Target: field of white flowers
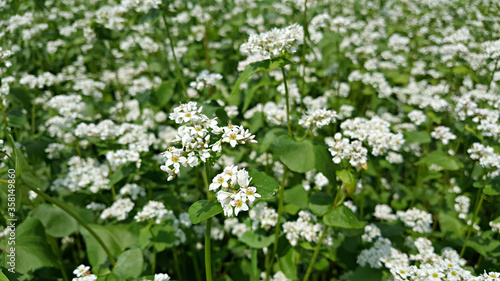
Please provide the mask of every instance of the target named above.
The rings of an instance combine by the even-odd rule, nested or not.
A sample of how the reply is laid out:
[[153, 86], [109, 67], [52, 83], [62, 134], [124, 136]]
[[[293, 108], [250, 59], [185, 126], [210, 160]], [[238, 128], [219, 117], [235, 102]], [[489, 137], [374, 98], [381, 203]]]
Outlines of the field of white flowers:
[[263, 281], [500, 280], [500, 87], [500, 0], [487, 0], [28, 0], [0, 0], [0, 280], [97, 281]]

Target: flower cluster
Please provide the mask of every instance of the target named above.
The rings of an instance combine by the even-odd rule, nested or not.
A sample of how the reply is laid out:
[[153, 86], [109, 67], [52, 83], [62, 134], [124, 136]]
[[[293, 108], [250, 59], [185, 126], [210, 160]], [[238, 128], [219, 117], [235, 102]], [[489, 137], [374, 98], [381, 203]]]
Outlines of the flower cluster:
[[277, 222], [278, 214], [274, 208], [268, 207], [266, 202], [260, 202], [253, 207], [249, 212], [249, 216], [252, 221], [252, 229], [258, 229], [259, 227], [268, 230], [276, 225]]
[[431, 227], [432, 221], [433, 223], [431, 214], [416, 208], [405, 211], [398, 211], [396, 214], [399, 219], [404, 222], [405, 226], [412, 228], [413, 231], [420, 233], [429, 233], [432, 231]]
[[344, 121], [341, 125], [344, 135], [363, 141], [367, 142], [368, 146], [372, 147], [371, 153], [375, 156], [386, 154], [388, 150], [399, 151], [404, 143], [405, 141], [402, 133], [395, 134], [390, 132], [390, 123], [375, 115], [372, 119], [368, 120], [364, 118], [358, 117]]
[[356, 140], [351, 142], [348, 138], [343, 138], [341, 133], [336, 133], [333, 138], [329, 137], [325, 138], [325, 143], [329, 146], [329, 150], [333, 158], [334, 163], [338, 164], [344, 159], [348, 159], [352, 167], [367, 169], [367, 149], [363, 147], [361, 141]]
[[196, 77], [196, 81], [191, 82], [190, 85], [191, 87], [196, 89], [197, 90], [201, 90], [207, 86], [215, 86], [217, 82], [223, 78], [221, 74], [215, 73], [211, 73], [210, 74], [208, 70], [204, 70]]
[[324, 109], [318, 109], [310, 111], [303, 115], [299, 121], [299, 125], [305, 128], [313, 130], [313, 131], [317, 129], [330, 124], [336, 122], [337, 114], [334, 110], [328, 110]]
[[164, 219], [170, 219], [174, 218], [173, 211], [166, 209], [163, 203], [156, 201], [149, 201], [143, 208], [142, 210], [137, 213], [134, 219], [139, 222], [151, 220], [154, 220], [156, 224], [160, 224]]
[[456, 135], [455, 135], [450, 132], [450, 128], [443, 126], [437, 126], [433, 132], [431, 132], [431, 137], [441, 141], [444, 145], [447, 145], [448, 144], [450, 140], [452, 140], [456, 139]]
[[471, 159], [475, 160], [479, 160], [479, 164], [490, 172], [487, 174], [492, 178], [500, 175], [500, 154], [494, 152], [493, 148], [489, 146], [486, 146], [480, 143], [474, 143], [472, 147], [467, 150], [470, 155]]
[[[299, 240], [304, 240], [308, 242], [313, 242], [318, 243], [322, 232], [325, 226], [323, 224], [319, 223], [317, 217], [308, 211], [301, 210], [298, 214], [299, 218], [295, 221], [288, 221], [283, 224], [283, 230], [286, 235], [286, 237], [292, 246], [296, 246]], [[334, 243], [330, 234], [324, 238], [323, 243], [325, 245], [330, 246]]]
[[[166, 159], [165, 165], [161, 165], [161, 169], [169, 174], [168, 180], [170, 181], [180, 174], [180, 166], [186, 167], [188, 166], [193, 167], [198, 166], [200, 162], [206, 162], [211, 155], [211, 152], [221, 152], [222, 148], [222, 143], [229, 143], [233, 148], [238, 144], [255, 143], [254, 136], [247, 130], [241, 126], [229, 124], [228, 126], [218, 127], [217, 119], [211, 119], [202, 113], [202, 107], [198, 108], [196, 102], [190, 102], [186, 104], [182, 104], [178, 107], [174, 108], [174, 112], [170, 114], [169, 118], [179, 124], [185, 123], [185, 125], [180, 126], [175, 137], [172, 142], [181, 144], [183, 148], [177, 148], [173, 146], [169, 147], [163, 155]], [[210, 141], [216, 137], [220, 138], [216, 142]]]
[[243, 54], [250, 55], [256, 55], [267, 56], [274, 58], [288, 54], [296, 53], [298, 44], [302, 44], [303, 36], [303, 27], [297, 24], [294, 24], [282, 29], [274, 28], [267, 32], [259, 34], [251, 34], [247, 42], [241, 45], [240, 50]]
[[120, 221], [124, 220], [128, 217], [128, 213], [132, 210], [135, 204], [128, 198], [125, 198], [121, 199], [117, 199], [117, 201], [112, 204], [112, 206], [104, 210], [101, 214], [101, 219], [115, 218]]
[[461, 195], [456, 197], [454, 206], [455, 210], [459, 213], [459, 218], [462, 219], [466, 219], [469, 211], [470, 205], [470, 198], [466, 197], [468, 196]]
[[255, 199], [261, 197], [261, 195], [257, 193], [257, 188], [249, 185], [252, 179], [244, 168], [240, 168], [232, 165], [225, 168], [223, 172], [214, 177], [209, 187], [210, 191], [216, 192], [216, 196], [222, 207], [226, 216], [230, 217], [234, 215], [237, 216], [240, 211], [248, 211], [249, 207], [247, 203], [253, 203]]

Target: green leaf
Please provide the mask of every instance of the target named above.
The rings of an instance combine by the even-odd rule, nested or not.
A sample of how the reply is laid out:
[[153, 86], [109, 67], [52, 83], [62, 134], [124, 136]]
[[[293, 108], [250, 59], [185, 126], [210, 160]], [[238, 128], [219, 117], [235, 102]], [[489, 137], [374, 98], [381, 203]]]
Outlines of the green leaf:
[[0, 273], [0, 281], [9, 281], [9, 280], [1, 270]]
[[166, 105], [170, 100], [173, 96], [175, 88], [176, 82], [175, 80], [168, 80], [170, 81], [165, 81], [161, 83], [157, 90], [155, 91], [155, 95], [159, 106], [162, 107]]
[[[87, 254], [90, 264], [94, 270], [100, 271], [101, 269], [106, 268], [106, 263], [108, 262], [108, 258], [105, 251], [97, 241], [83, 226], [80, 230], [85, 242], [85, 246]], [[119, 239], [116, 237], [104, 226], [90, 224], [89, 227], [102, 239], [104, 243], [108, 248], [113, 256], [117, 256], [121, 251], [120, 245], [118, 241]]]
[[462, 223], [454, 216], [453, 215], [442, 212], [440, 212], [438, 217], [439, 225], [440, 228], [442, 233], [447, 234], [451, 237], [453, 238], [463, 236], [463, 230], [466, 229]]
[[[47, 242], [47, 239], [45, 234], [45, 230], [41, 222], [37, 219], [29, 217], [16, 227], [15, 253], [16, 261], [15, 268], [16, 272], [23, 274], [45, 267], [57, 267], [56, 260], [51, 248]], [[6, 243], [10, 240], [5, 239], [2, 244], [2, 249], [8, 249], [15, 246]]]
[[260, 172], [256, 170], [250, 170], [249, 174], [251, 178], [252, 176], [251, 185], [256, 187], [257, 189], [257, 193], [261, 195], [263, 199], [264, 198], [269, 198], [275, 195], [277, 190], [279, 190], [280, 186], [279, 185], [274, 178], [273, 178], [269, 176], [264, 172]]
[[382, 271], [379, 269], [374, 269], [367, 267], [357, 267], [354, 271], [350, 278], [347, 280], [352, 281], [379, 281], [384, 280], [383, 277]]
[[294, 248], [290, 248], [284, 256], [279, 258], [278, 262], [281, 270], [289, 279], [296, 280], [298, 279], [297, 272], [297, 267], [299, 255], [295, 250]]
[[190, 217], [191, 223], [195, 224], [199, 223], [216, 215], [223, 212], [221, 205], [217, 201], [200, 200], [191, 205], [188, 211]]
[[315, 167], [317, 171], [322, 173], [324, 176], [328, 178], [330, 182], [335, 182], [335, 179], [336, 181], [334, 170], [335, 172], [335, 164], [333, 163], [331, 154], [328, 150], [328, 146], [324, 144], [314, 144], [315, 166]]
[[337, 171], [337, 175], [340, 179], [345, 185], [346, 186], [348, 195], [352, 196], [356, 190], [357, 181], [354, 175], [351, 171], [347, 170], [344, 169], [344, 170]]
[[41, 204], [35, 208], [32, 212], [32, 217], [39, 219], [45, 227], [45, 231], [51, 236], [55, 237], [60, 238], [67, 236], [73, 233], [78, 231], [78, 224], [74, 218], [69, 215], [61, 209], [57, 207], [52, 206], [48, 204]]
[[240, 85], [248, 80], [251, 76], [257, 72], [261, 71], [265, 71], [267, 72], [286, 65], [292, 63], [284, 58], [278, 58], [276, 59], [270, 59], [252, 63], [247, 66], [235, 83], [232, 90], [231, 95], [235, 94], [239, 89]]
[[431, 138], [428, 132], [424, 131], [412, 131], [408, 132], [405, 132], [404, 135], [405, 141], [408, 143], [415, 143], [424, 144], [429, 143], [431, 142]]
[[9, 126], [21, 128], [22, 127], [27, 123], [27, 119], [25, 114], [18, 110], [13, 109], [9, 109], [5, 114], [7, 118]]
[[255, 94], [258, 89], [267, 85], [272, 84], [269, 80], [263, 80], [261, 81], [252, 87], [247, 91], [245, 96], [244, 103], [242, 110], [243, 113], [245, 113], [249, 106]]
[[274, 240], [274, 236], [266, 236], [264, 232], [262, 231], [257, 230], [257, 231], [250, 230], [246, 232], [239, 238], [239, 240], [247, 245], [252, 248], [261, 249], [265, 247], [268, 247]]
[[114, 185], [126, 177], [130, 175], [134, 170], [134, 166], [131, 165], [136, 165], [133, 163], [126, 163], [119, 166], [118, 167], [114, 173], [113, 172], [110, 178], [109, 185]]
[[310, 195], [309, 198], [309, 207], [314, 214], [320, 217], [326, 214], [331, 208], [333, 204], [333, 200], [332, 196], [325, 192], [317, 192], [315, 193]]
[[343, 228], [348, 229], [360, 229], [365, 226], [365, 222], [360, 222], [350, 209], [343, 205], [337, 207], [329, 212], [323, 217], [323, 221], [326, 225], [330, 226]]
[[128, 250], [124, 252], [119, 256], [115, 266], [113, 269], [113, 273], [122, 278], [122, 280], [128, 278], [136, 278], [140, 276], [142, 272], [143, 264], [143, 255], [140, 249], [135, 248], [135, 249]]
[[458, 161], [455, 157], [451, 156], [444, 152], [439, 150], [437, 150], [432, 152], [416, 163], [414, 164], [418, 165], [425, 164], [428, 166], [435, 165], [442, 168], [442, 169], [447, 170], [455, 171], [460, 169], [464, 165]]
[[285, 189], [284, 194], [284, 202], [293, 204], [303, 209], [308, 207], [308, 193], [304, 188], [302, 185], [297, 185], [289, 189]]
[[312, 143], [306, 140], [300, 142], [295, 140], [291, 137], [287, 135], [282, 135], [277, 138], [271, 145], [271, 150], [273, 154], [279, 157], [280, 161], [288, 167], [292, 171], [300, 173], [304, 173], [311, 170], [315, 168], [315, 158], [314, 147]]

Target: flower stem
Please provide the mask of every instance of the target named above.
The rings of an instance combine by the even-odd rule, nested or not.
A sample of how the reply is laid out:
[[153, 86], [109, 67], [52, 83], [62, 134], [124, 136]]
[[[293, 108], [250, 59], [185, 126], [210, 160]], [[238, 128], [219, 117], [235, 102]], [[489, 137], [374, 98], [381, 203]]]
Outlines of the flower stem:
[[162, 13], [162, 17], [164, 22], [167, 34], [168, 40], [169, 38], [169, 43], [171, 48], [177, 75], [177, 78], [180, 82], [183, 89], [183, 94], [186, 99], [188, 97], [187, 92], [186, 86], [182, 77], [182, 73], [178, 63], [178, 61], [176, 57], [175, 52], [173, 41], [171, 37], [169, 26], [168, 24], [164, 13]]
[[286, 107], [287, 123], [288, 133], [291, 138], [292, 134], [290, 118], [290, 113], [289, 96], [289, 92], [287, 84], [287, 78], [284, 67], [281, 67], [285, 89]]
[[205, 259], [206, 277], [206, 281], [212, 281], [211, 254], [211, 234], [212, 218], [208, 218], [206, 226], [205, 241]]
[[180, 265], [179, 262], [177, 252], [177, 250], [174, 246], [173, 248], [173, 254], [175, 269], [177, 274], [177, 280], [182, 281], [180, 280], [184, 280], [183, 279], [181, 275]]
[[319, 251], [323, 241], [328, 229], [328, 226], [324, 226], [324, 228], [321, 235], [319, 240], [314, 250], [313, 256], [312, 257], [305, 274], [303, 281], [307, 281], [308, 280], [311, 273], [317, 257], [319, 253]]
[[[205, 240], [205, 261], [206, 277], [206, 281], [212, 281], [212, 274], [211, 251], [211, 236], [212, 218], [208, 218], [206, 225]], [[209, 164], [205, 162], [205, 170], [203, 173], [203, 177], [204, 183], [206, 187], [207, 193], [207, 199], [210, 200], [211, 194], [209, 189], [208, 178], [210, 173], [209, 168]]]
[[282, 177], [281, 186], [279, 192], [278, 218], [277, 219], [275, 230], [275, 237], [274, 241], [273, 250], [271, 253], [271, 258], [269, 258], [268, 262], [266, 265], [266, 280], [269, 280], [272, 263], [273, 259], [272, 256], [276, 255], [278, 248], [278, 243], [280, 231], [280, 223], [282, 215], [283, 209], [284, 193], [286, 178], [288, 170], [288, 169], [285, 165], [284, 171]]
[[467, 235], [463, 246], [460, 253], [460, 258], [462, 258], [465, 252], [465, 250], [467, 247], [467, 243], [469, 239], [473, 228], [474, 228], [474, 224], [480, 209], [481, 208], [484, 197], [483, 192], [483, 188], [479, 188], [481, 189], [478, 192], [478, 198], [479, 202], [477, 202], [475, 211], [472, 219], [471, 224], [468, 229]]

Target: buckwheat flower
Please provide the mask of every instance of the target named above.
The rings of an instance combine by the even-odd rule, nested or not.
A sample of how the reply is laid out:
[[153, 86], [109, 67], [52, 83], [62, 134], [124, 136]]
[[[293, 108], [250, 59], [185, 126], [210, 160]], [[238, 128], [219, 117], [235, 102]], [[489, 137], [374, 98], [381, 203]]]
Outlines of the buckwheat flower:
[[467, 217], [467, 213], [469, 212], [470, 202], [470, 198], [466, 197], [468, 196], [458, 196], [455, 198], [455, 202], [454, 207], [457, 212], [459, 212], [459, 218], [462, 219], [466, 219]]
[[336, 111], [323, 109], [315, 109], [317, 110], [309, 111], [303, 115], [299, 121], [299, 125], [305, 128], [313, 130], [313, 133], [317, 129], [330, 124], [336, 122], [337, 115]]
[[353, 202], [350, 200], [348, 200], [343, 202], [343, 205], [347, 207], [354, 213], [358, 212], [357, 211], [357, 206], [355, 206]]
[[367, 169], [367, 149], [361, 146], [361, 141], [356, 141], [350, 142], [350, 140], [342, 137], [341, 133], [336, 133], [334, 138], [329, 137], [325, 138], [326, 144], [330, 147], [329, 150], [334, 159], [332, 159], [335, 164], [339, 164], [343, 159], [348, 159], [352, 167]]
[[376, 238], [381, 237], [381, 232], [380, 230], [376, 225], [372, 224], [367, 224], [364, 229], [364, 233], [362, 236], [362, 241], [365, 242], [371, 242], [375, 240]]
[[230, 203], [234, 208], [235, 215], [237, 216], [238, 214], [241, 210], [246, 211], [250, 210], [249, 209], [248, 205], [246, 204], [247, 198], [244, 193], [238, 192], [235, 197]]
[[255, 199], [261, 197], [261, 195], [257, 193], [257, 189], [253, 186], [249, 186], [251, 183], [251, 178], [246, 170], [232, 165], [225, 168], [223, 172], [215, 176], [209, 189], [215, 192], [218, 201], [221, 205], [226, 216], [231, 217], [234, 213], [236, 216], [242, 211], [248, 211], [249, 207], [247, 203], [251, 203], [255, 201]]
[[420, 233], [429, 233], [433, 230], [431, 228], [432, 220], [432, 215], [428, 213], [415, 208], [405, 211], [398, 211], [396, 215], [402, 221], [403, 221], [406, 227], [410, 227], [414, 231]]
[[256, 198], [260, 198], [261, 196], [260, 194], [256, 193], [257, 189], [256, 188], [251, 186], [252, 187], [245, 188], [241, 188], [241, 190], [244, 194], [247, 199], [251, 202], [255, 201]]
[[146, 221], [150, 220], [154, 220], [156, 224], [160, 224], [164, 219], [175, 219], [173, 211], [166, 209], [163, 203], [156, 201], [149, 201], [143, 208], [140, 212], [138, 212], [134, 218], [138, 222]]
[[224, 133], [222, 136], [222, 141], [228, 143], [233, 147], [235, 147], [238, 143], [239, 140], [240, 142], [243, 138], [243, 136], [238, 134], [239, 133], [238, 130], [234, 129], [226, 129], [225, 131], [224, 129]]
[[228, 185], [227, 180], [225, 176], [223, 174], [219, 174], [213, 179], [211, 184], [209, 186], [209, 190], [212, 191], [218, 190], [220, 186], [226, 187], [227, 189]]
[[133, 200], [136, 200], [137, 198], [146, 196], [146, 193], [144, 188], [136, 184], [126, 184], [120, 189], [119, 196], [120, 197], [131, 196], [129, 197]]
[[89, 271], [90, 271], [90, 267], [88, 266], [86, 266], [82, 264], [78, 266], [73, 272], [77, 277], [81, 277], [82, 276]]
[[303, 27], [297, 24], [293, 24], [285, 28], [280, 29], [276, 28], [264, 33], [258, 34], [251, 34], [247, 42], [241, 45], [240, 50], [242, 54], [249, 55], [256, 55], [267, 56], [274, 58], [288, 54], [294, 54], [297, 50], [297, 45], [302, 44], [303, 36]]
[[168, 281], [170, 280], [170, 276], [168, 274], [164, 273], [159, 273], [154, 275], [154, 281]]
[[452, 140], [456, 139], [456, 135], [455, 135], [451, 133], [449, 128], [444, 126], [439, 126], [435, 128], [435, 129], [431, 134], [432, 137], [438, 140], [441, 140], [444, 145], [446, 145], [448, 144], [450, 140]]
[[392, 208], [390, 206], [383, 204], [377, 204], [375, 208], [374, 217], [381, 220], [390, 221], [388, 222], [394, 221], [398, 218], [397, 217], [393, 212]]
[[500, 234], [500, 222], [497, 223], [493, 221], [490, 221], [489, 224], [490, 228], [491, 226], [492, 231], [497, 232], [499, 232]]
[[328, 178], [325, 176], [320, 172], [316, 174], [314, 178], [315, 185], [317, 186], [319, 190], [321, 190], [325, 187], [328, 186], [329, 182]]
[[120, 221], [126, 219], [128, 215], [128, 214], [133, 208], [135, 204], [128, 198], [123, 198], [125, 199], [117, 199], [117, 201], [112, 204], [112, 206], [104, 210], [101, 214], [100, 218], [104, 220], [104, 219], [111, 218], [115, 218]]
[[390, 163], [395, 164], [400, 164], [404, 162], [403, 156], [400, 154], [390, 151], [387, 155], [385, 159]]
[[197, 90], [201, 90], [206, 87], [209, 86], [215, 86], [217, 82], [223, 78], [221, 74], [215, 73], [211, 73], [210, 74], [208, 70], [204, 70], [196, 77], [196, 81], [194, 81], [190, 83], [190, 87], [194, 88]]
[[426, 116], [422, 111], [418, 110], [414, 110], [409, 113], [408, 114], [409, 119], [416, 125], [418, 126], [419, 125], [426, 121]]
[[278, 215], [275, 209], [271, 207], [268, 207], [266, 202], [260, 202], [254, 206], [249, 212], [249, 216], [252, 221], [252, 229], [256, 229], [259, 227], [268, 230], [276, 225]]

